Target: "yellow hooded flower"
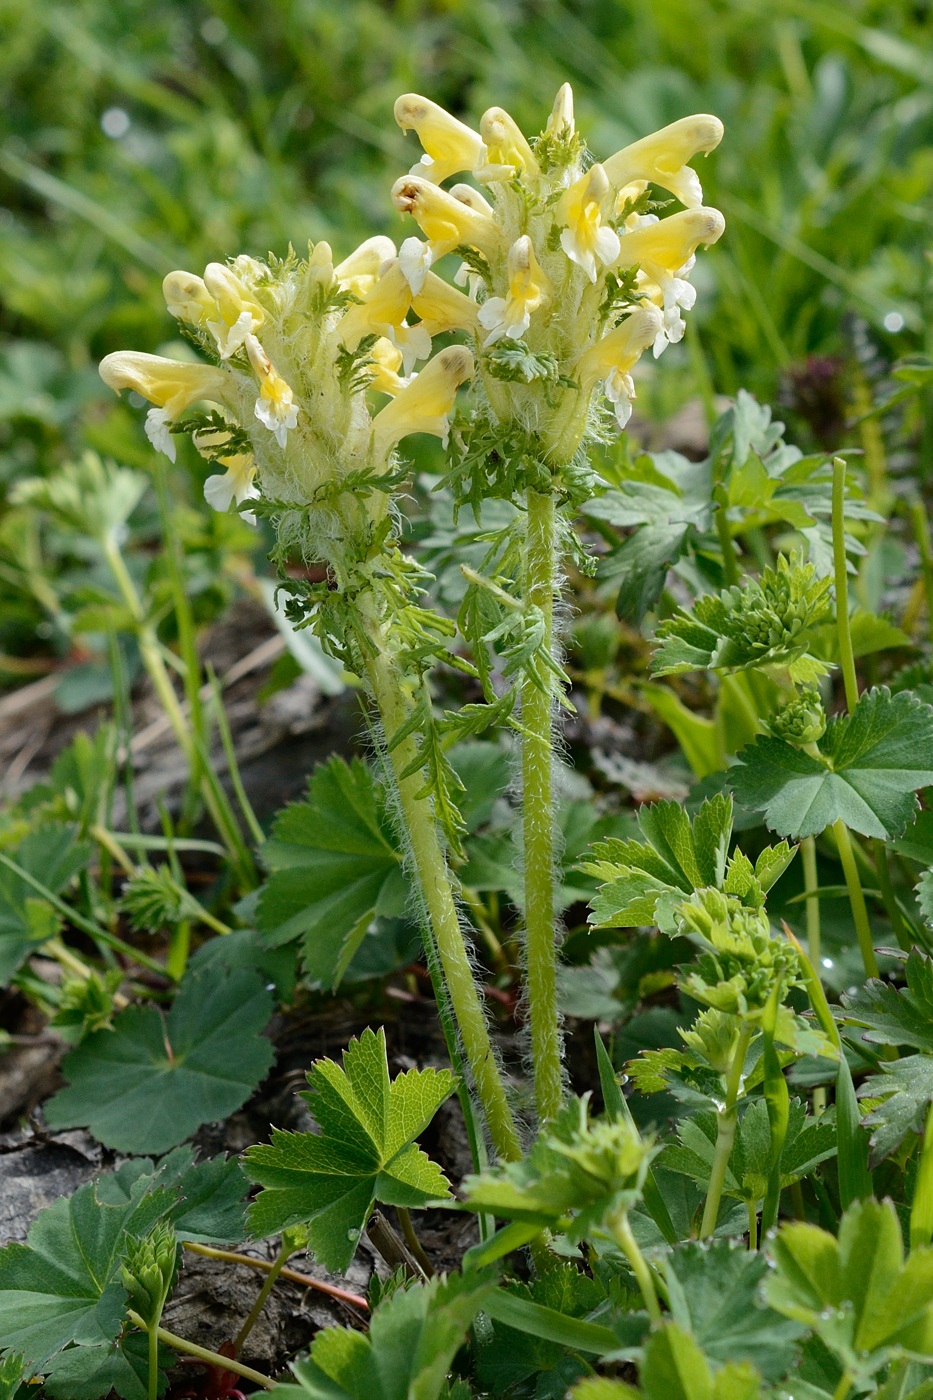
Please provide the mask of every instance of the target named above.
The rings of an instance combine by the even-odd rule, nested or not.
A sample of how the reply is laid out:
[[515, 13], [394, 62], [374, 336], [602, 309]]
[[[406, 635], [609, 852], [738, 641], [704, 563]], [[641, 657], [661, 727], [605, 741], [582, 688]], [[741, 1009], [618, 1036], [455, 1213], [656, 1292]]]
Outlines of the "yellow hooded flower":
[[545, 135], [563, 140], [575, 133], [574, 117], [574, 105], [572, 88], [569, 83], [564, 83], [558, 91], [552, 110], [545, 127]]
[[216, 319], [208, 320], [206, 324], [216, 340], [221, 358], [227, 359], [243, 346], [248, 336], [256, 334], [266, 317], [263, 309], [251, 298], [243, 282], [225, 265], [211, 262], [205, 270], [204, 279], [205, 287], [216, 303], [218, 315]]
[[427, 272], [422, 289], [412, 300], [412, 308], [428, 332], [432, 336], [455, 330], [474, 331], [477, 325], [478, 311], [476, 303], [470, 298], [450, 285], [434, 273]]
[[482, 158], [475, 171], [476, 177], [485, 184], [520, 177], [531, 181], [540, 175], [540, 167], [528, 142], [513, 118], [502, 108], [494, 107], [487, 110], [480, 121], [480, 132], [484, 145]]
[[202, 279], [194, 274], [181, 270], [168, 273], [163, 282], [163, 293], [169, 313], [177, 319], [196, 326], [206, 326], [209, 321], [219, 316], [217, 304]]
[[458, 388], [474, 375], [473, 356], [464, 346], [451, 346], [440, 352], [425, 367], [398, 395], [377, 414], [373, 421], [373, 440], [377, 457], [386, 458], [395, 444], [407, 435], [425, 433], [446, 439], [449, 431], [449, 415], [452, 410]]
[[718, 240], [725, 228], [725, 222], [721, 213], [713, 208], [702, 207], [677, 213], [670, 217], [624, 234], [621, 241], [618, 265], [624, 268], [640, 268], [642, 289], [662, 306], [664, 325], [655, 342], [654, 353], [656, 357], [671, 343], [677, 343], [684, 336], [685, 324], [679, 311], [692, 309], [696, 298], [696, 289], [685, 279], [692, 267], [696, 249], [700, 246], [708, 246]]
[[561, 245], [567, 255], [584, 270], [591, 282], [597, 282], [598, 264], [611, 265], [619, 256], [619, 237], [614, 229], [602, 223], [602, 213], [610, 192], [610, 186], [602, 166], [596, 164], [568, 188], [558, 206], [558, 218], [565, 224], [560, 237]]
[[501, 241], [498, 226], [491, 215], [476, 209], [425, 179], [410, 175], [398, 180], [392, 190], [392, 197], [398, 211], [412, 215], [432, 245], [432, 253], [434, 260], [462, 244], [473, 246], [488, 255], [495, 253]]
[[600, 380], [607, 397], [613, 405], [618, 426], [624, 429], [631, 415], [635, 389], [630, 372], [646, 348], [654, 342], [663, 330], [662, 313], [654, 305], [636, 309], [617, 327], [588, 350], [581, 356], [575, 372], [582, 389], [589, 394]]
[[[220, 430], [201, 430], [193, 433], [193, 442], [201, 455], [225, 467], [224, 473], [212, 475], [206, 479], [203, 489], [205, 499], [217, 512], [227, 512], [234, 501], [239, 505], [244, 501], [259, 496], [254, 483], [256, 468], [252, 453], [234, 453], [226, 455], [210, 450], [221, 448], [228, 439], [228, 434]], [[255, 526], [256, 520], [255, 515], [250, 511], [241, 513], [242, 519]]]
[[412, 175], [419, 176], [437, 185], [453, 174], [474, 168], [480, 160], [483, 144], [481, 136], [455, 118], [434, 102], [417, 94], [408, 93], [398, 98], [394, 108], [395, 119], [403, 131], [415, 130], [426, 153], [411, 171]]
[[388, 339], [380, 337], [371, 348], [367, 368], [371, 374], [372, 388], [394, 397], [409, 385], [410, 379], [399, 374], [403, 361], [402, 351]]
[[247, 335], [245, 345], [250, 363], [260, 383], [260, 393], [255, 405], [255, 416], [275, 437], [281, 449], [286, 447], [288, 431], [296, 427], [299, 409], [290, 386], [275, 369], [256, 336]]
[[124, 351], [110, 354], [100, 363], [99, 372], [104, 382], [118, 393], [124, 389], [135, 391], [155, 406], [147, 414], [146, 433], [156, 450], [163, 452], [173, 463], [176, 459], [176, 445], [168, 426], [197, 401], [224, 402], [230, 387], [227, 374], [223, 369], [194, 362], [180, 361], [139, 352]]
[[426, 327], [408, 324], [406, 317], [412, 302], [412, 291], [399, 259], [393, 259], [383, 266], [381, 274], [373, 284], [360, 305], [351, 307], [340, 322], [340, 339], [352, 351], [365, 336], [373, 334], [386, 338], [403, 352], [406, 374], [410, 374], [416, 361], [427, 358], [431, 351], [431, 335]]
[[478, 321], [488, 333], [484, 343], [488, 347], [502, 338], [520, 339], [529, 328], [531, 315], [542, 303], [546, 280], [535, 255], [531, 240], [526, 234], [513, 243], [508, 256], [508, 293], [506, 297], [490, 297], [478, 308]]
[[698, 175], [687, 163], [699, 153], [708, 154], [720, 143], [724, 130], [722, 122], [713, 115], [699, 114], [681, 119], [622, 149], [602, 164], [610, 184], [617, 187], [640, 181], [656, 183], [669, 191], [688, 208], [696, 208], [702, 205], [702, 191]]
[[334, 275], [341, 289], [350, 292], [361, 300], [365, 298], [378, 280], [384, 264], [396, 256], [396, 248], [392, 240], [384, 236], [375, 236], [366, 240], [342, 262], [334, 268]]

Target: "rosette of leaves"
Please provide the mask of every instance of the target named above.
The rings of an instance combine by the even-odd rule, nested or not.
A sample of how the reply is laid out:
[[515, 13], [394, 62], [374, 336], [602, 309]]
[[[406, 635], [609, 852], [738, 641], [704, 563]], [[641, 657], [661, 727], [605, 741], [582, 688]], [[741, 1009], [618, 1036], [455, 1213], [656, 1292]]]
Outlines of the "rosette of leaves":
[[766, 568], [759, 578], [698, 598], [692, 610], [682, 609], [658, 627], [659, 643], [651, 666], [655, 675], [677, 674], [700, 669], [739, 671], [753, 668], [784, 670], [795, 683], [811, 683], [827, 672], [827, 666], [809, 651], [812, 630], [826, 619], [830, 611], [831, 578], [818, 576], [814, 565], [780, 555], [775, 568]]
[[766, 894], [796, 854], [785, 842], [762, 851], [754, 864], [738, 849], [728, 857], [734, 819], [731, 794], [718, 794], [703, 802], [693, 821], [679, 803], [667, 800], [640, 809], [637, 819], [644, 841], [611, 838], [595, 844], [582, 870], [604, 882], [593, 902], [589, 922], [601, 928], [623, 928], [656, 925], [671, 936], [680, 932], [677, 906], [697, 889], [719, 889], [753, 910], [763, 908]]

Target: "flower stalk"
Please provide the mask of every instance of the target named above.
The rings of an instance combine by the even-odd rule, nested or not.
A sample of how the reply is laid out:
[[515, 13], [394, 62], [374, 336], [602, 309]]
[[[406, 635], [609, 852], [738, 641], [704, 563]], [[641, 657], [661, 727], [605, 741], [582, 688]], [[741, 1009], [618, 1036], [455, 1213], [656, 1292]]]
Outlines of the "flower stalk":
[[722, 1191], [735, 1138], [737, 1123], [737, 1105], [740, 1094], [745, 1060], [752, 1033], [750, 1026], [743, 1025], [738, 1037], [727, 1077], [725, 1101], [717, 1114], [718, 1129], [710, 1178], [700, 1231], [700, 1238], [705, 1239], [714, 1233], [718, 1217]]
[[[522, 773], [523, 869], [526, 930], [525, 965], [537, 1113], [542, 1124], [555, 1116], [560, 1107], [562, 1096], [561, 1044], [556, 987], [557, 945], [554, 888], [553, 704], [551, 675], [529, 671], [522, 684]], [[545, 627], [544, 646], [549, 652], [553, 645], [553, 610], [556, 581], [555, 504], [553, 494], [528, 491], [525, 566], [525, 596], [527, 605], [540, 609]]]

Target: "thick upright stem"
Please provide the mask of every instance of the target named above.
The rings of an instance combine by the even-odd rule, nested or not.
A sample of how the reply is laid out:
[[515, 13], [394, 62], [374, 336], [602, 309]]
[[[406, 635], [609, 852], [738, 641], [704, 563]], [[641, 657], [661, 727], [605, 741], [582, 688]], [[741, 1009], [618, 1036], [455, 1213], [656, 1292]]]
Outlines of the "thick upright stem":
[[[524, 681], [522, 689], [522, 750], [526, 979], [537, 1112], [541, 1123], [557, 1115], [562, 1099], [561, 1049], [556, 987], [557, 948], [554, 891], [554, 813], [552, 715], [553, 702], [548, 675]], [[547, 647], [551, 646], [555, 587], [555, 510], [553, 496], [529, 491], [527, 501], [527, 529], [525, 571], [525, 603], [539, 608], [545, 620]]]
[[621, 1211], [611, 1220], [611, 1228], [616, 1242], [624, 1254], [635, 1275], [651, 1322], [658, 1323], [661, 1319], [661, 1311], [651, 1271], [636, 1241], [626, 1211]]
[[[417, 877], [463, 1047], [493, 1145], [502, 1160], [517, 1160], [521, 1155], [521, 1146], [489, 1035], [486, 1020], [475, 983], [452, 890], [451, 877], [430, 803], [418, 795], [424, 786], [424, 776], [418, 767], [418, 747], [411, 733], [392, 748], [389, 757], [393, 770], [411, 859]], [[388, 741], [410, 720], [410, 708], [404, 696], [401, 677], [389, 655], [379, 625], [373, 621], [367, 629], [376, 649], [367, 662], [368, 678]]]
[[700, 1239], [706, 1238], [714, 1232], [716, 1226], [724, 1181], [735, 1138], [737, 1122], [737, 1103], [741, 1086], [745, 1059], [752, 1033], [744, 1026], [740, 1032], [727, 1078], [725, 1103], [718, 1114], [718, 1131], [709, 1185], [700, 1231]]

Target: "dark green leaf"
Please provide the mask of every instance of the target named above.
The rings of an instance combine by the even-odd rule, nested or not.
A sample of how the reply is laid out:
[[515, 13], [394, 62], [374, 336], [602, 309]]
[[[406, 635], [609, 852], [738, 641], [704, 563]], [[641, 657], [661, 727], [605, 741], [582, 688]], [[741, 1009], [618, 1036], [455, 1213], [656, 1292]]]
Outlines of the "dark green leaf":
[[830, 720], [817, 758], [771, 736], [761, 737], [743, 751], [727, 778], [739, 803], [764, 813], [768, 827], [780, 834], [796, 839], [818, 834], [838, 820], [864, 835], [891, 839], [901, 834], [917, 808], [916, 790], [933, 782], [933, 709], [906, 692], [893, 695], [884, 686], [862, 694], [854, 713]]
[[316, 768], [310, 782], [308, 800], [285, 808], [276, 818], [270, 838], [263, 847], [263, 857], [271, 870], [256, 908], [258, 925], [270, 948], [301, 938], [302, 958], [310, 985], [336, 989], [376, 914], [401, 914], [406, 900], [406, 887], [401, 871], [401, 856], [395, 843], [382, 791], [365, 763], [334, 758]]
[[104, 1144], [126, 1153], [161, 1153], [189, 1137], [202, 1123], [225, 1117], [239, 1109], [273, 1063], [273, 1047], [261, 1034], [272, 1012], [272, 997], [254, 973], [235, 970], [222, 978], [208, 972], [185, 979], [167, 1016], [152, 1006], [132, 1006], [117, 1017], [111, 1031], [97, 1031], [66, 1057], [62, 1069], [70, 1084], [46, 1104], [46, 1119], [54, 1129], [85, 1125]]
[[[38, 897], [35, 890], [22, 876], [3, 863], [0, 867], [0, 985], [7, 983], [25, 958], [58, 930], [60, 922], [57, 913]], [[54, 894], [59, 895], [89, 860], [92, 849], [90, 843], [77, 840], [76, 826], [56, 824], [41, 826], [26, 837], [11, 851], [5, 852], [21, 869], [39, 880]]]

